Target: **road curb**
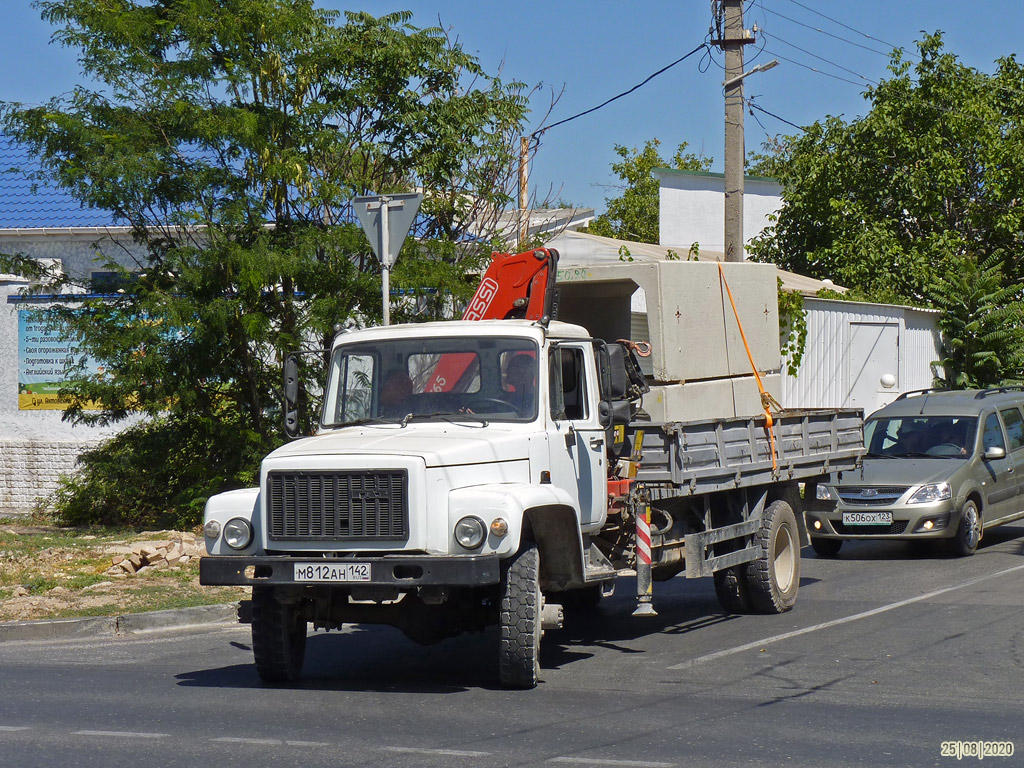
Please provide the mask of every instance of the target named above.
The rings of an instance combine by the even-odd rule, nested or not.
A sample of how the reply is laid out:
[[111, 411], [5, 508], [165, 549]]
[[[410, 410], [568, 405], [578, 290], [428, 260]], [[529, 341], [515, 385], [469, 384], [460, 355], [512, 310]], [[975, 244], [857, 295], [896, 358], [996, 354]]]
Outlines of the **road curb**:
[[14, 622], [0, 622], [0, 643], [11, 641], [39, 641], [111, 636], [119, 636], [208, 625], [236, 623], [244, 619], [244, 604], [236, 603], [210, 605], [133, 614], [125, 614], [113, 616]]

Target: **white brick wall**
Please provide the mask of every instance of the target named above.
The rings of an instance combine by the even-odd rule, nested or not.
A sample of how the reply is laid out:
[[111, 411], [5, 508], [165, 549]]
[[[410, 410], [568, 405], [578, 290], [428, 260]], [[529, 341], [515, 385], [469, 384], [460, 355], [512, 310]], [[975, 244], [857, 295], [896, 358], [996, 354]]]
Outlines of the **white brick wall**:
[[57, 489], [60, 475], [74, 472], [78, 456], [84, 451], [97, 445], [100, 441], [50, 441], [40, 440], [0, 440], [0, 510], [21, 513], [31, 511], [40, 500], [45, 500]]

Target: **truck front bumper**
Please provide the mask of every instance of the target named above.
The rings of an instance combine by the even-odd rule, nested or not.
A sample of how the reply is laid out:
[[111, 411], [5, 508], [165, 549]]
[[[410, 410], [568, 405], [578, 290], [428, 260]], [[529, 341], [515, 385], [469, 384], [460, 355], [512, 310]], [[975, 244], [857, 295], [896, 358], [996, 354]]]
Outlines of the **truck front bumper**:
[[311, 586], [326, 585], [344, 587], [386, 586], [410, 589], [422, 586], [475, 586], [497, 584], [501, 578], [498, 555], [437, 556], [421, 555], [390, 555], [388, 556], [345, 558], [321, 558], [278, 556], [207, 556], [200, 559], [200, 584], [210, 586], [239, 585], [290, 585]]

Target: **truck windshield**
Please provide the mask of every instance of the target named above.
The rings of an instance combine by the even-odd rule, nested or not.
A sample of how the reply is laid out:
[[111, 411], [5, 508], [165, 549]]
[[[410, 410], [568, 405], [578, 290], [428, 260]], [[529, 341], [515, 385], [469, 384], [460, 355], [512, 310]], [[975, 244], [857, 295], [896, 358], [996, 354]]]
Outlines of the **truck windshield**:
[[916, 416], [871, 419], [864, 424], [865, 444], [868, 456], [897, 458], [902, 457], [963, 458], [973, 453], [976, 439], [977, 417], [937, 416]]
[[427, 420], [450, 421], [463, 417], [470, 421], [530, 422], [537, 416], [538, 347], [531, 339], [483, 336], [474, 338], [456, 337], [397, 339], [341, 345], [333, 353], [325, 394], [322, 426], [333, 427], [370, 423], [404, 423]]

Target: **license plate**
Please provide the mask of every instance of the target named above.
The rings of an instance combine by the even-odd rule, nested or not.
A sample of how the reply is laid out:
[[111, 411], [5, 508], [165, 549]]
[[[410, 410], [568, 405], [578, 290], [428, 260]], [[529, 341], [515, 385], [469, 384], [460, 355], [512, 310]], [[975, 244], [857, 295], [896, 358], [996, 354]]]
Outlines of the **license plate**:
[[892, 523], [892, 512], [843, 512], [843, 523], [846, 525], [887, 525]]
[[371, 568], [369, 563], [295, 563], [294, 568], [294, 582], [367, 582], [371, 580]]

